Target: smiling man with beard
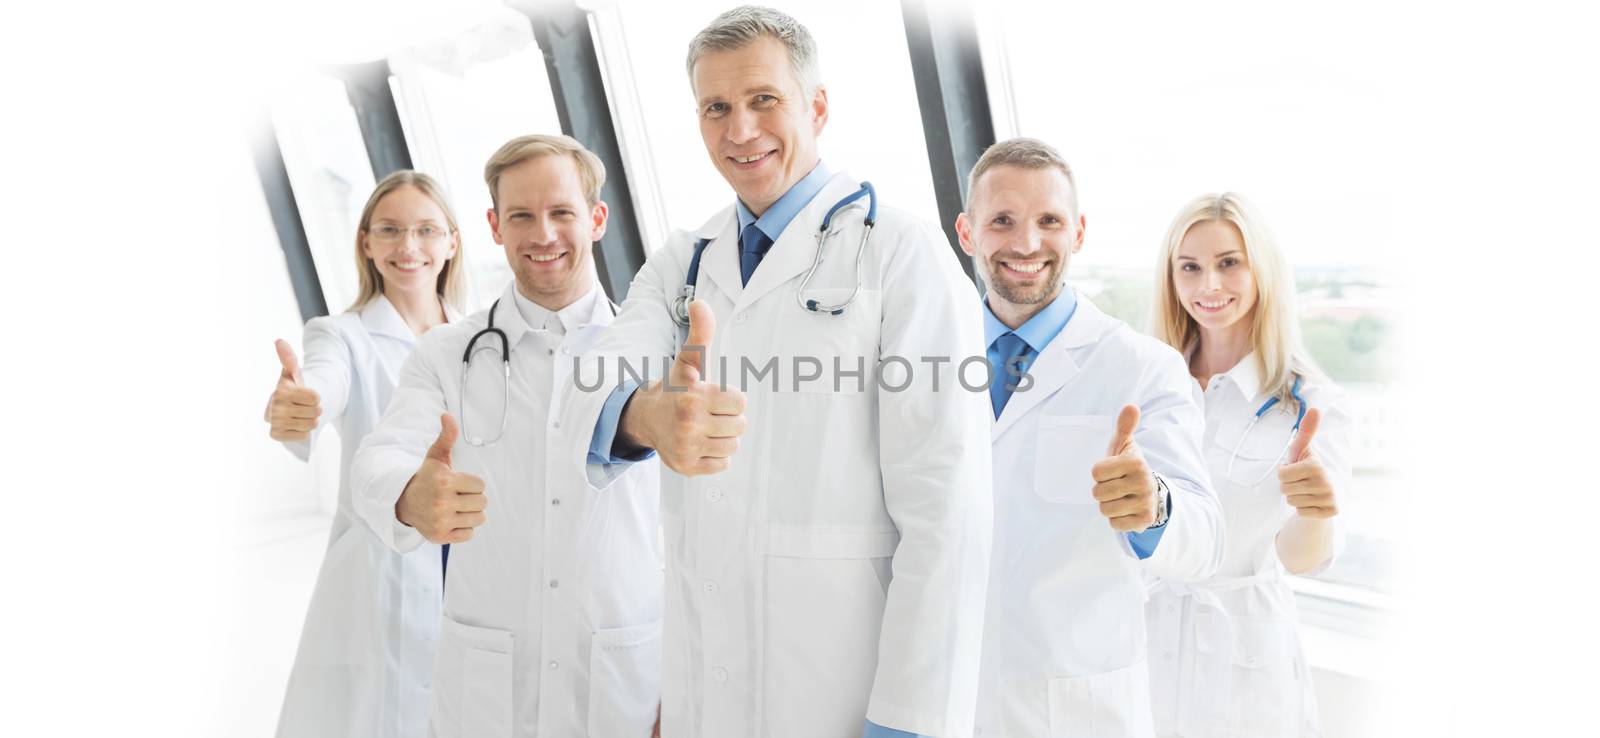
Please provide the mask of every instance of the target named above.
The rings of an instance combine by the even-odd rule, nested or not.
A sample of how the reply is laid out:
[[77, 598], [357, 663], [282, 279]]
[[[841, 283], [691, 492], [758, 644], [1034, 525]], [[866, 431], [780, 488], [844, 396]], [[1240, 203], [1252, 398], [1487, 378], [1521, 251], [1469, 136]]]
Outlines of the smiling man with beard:
[[[997, 378], [991, 387], [995, 530], [976, 723], [983, 736], [1056, 736], [1147, 737], [1153, 735], [1145, 644], [1145, 574], [1186, 582], [1204, 578], [1217, 568], [1222, 552], [1220, 506], [1209, 484], [1200, 444], [1205, 421], [1192, 393], [1185, 363], [1174, 350], [1101, 312], [1083, 295], [1065, 286], [1067, 263], [1083, 247], [1086, 220], [1078, 211], [1072, 170], [1052, 147], [1033, 139], [1013, 139], [990, 146], [970, 174], [967, 207], [955, 223], [962, 246], [973, 257], [988, 287], [983, 309], [987, 355]], [[1004, 383], [1018, 370], [1030, 374], [1032, 385]]]

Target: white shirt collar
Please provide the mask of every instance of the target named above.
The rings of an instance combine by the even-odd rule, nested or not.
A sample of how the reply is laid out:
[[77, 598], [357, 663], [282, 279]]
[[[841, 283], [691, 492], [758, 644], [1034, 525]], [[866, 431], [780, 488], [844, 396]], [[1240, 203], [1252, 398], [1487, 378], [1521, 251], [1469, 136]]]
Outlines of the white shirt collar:
[[512, 291], [516, 308], [526, 325], [533, 330], [545, 330], [557, 335], [563, 336], [569, 331], [589, 323], [596, 307], [595, 303], [601, 292], [593, 286], [580, 298], [558, 311], [552, 311], [526, 298], [513, 284]]
[[1236, 365], [1225, 372], [1213, 376], [1211, 382], [1215, 383], [1218, 379], [1227, 378], [1237, 389], [1246, 402], [1254, 401], [1261, 393], [1261, 381], [1259, 365], [1255, 352], [1253, 350], [1240, 360]]
[[[369, 333], [393, 337], [410, 343], [415, 341], [416, 336], [395, 307], [383, 294], [379, 293], [376, 297], [360, 308], [358, 312], [365, 327]], [[463, 315], [447, 302], [442, 301], [447, 323], [458, 322]]]

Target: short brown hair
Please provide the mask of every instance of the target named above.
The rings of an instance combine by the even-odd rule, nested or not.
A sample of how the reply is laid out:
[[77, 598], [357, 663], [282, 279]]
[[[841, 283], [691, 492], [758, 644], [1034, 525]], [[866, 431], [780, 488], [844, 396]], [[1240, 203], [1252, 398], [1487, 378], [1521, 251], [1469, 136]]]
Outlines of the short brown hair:
[[1076, 183], [1071, 168], [1057, 150], [1044, 142], [1033, 138], [1017, 137], [996, 143], [987, 148], [973, 168], [969, 175], [964, 209], [970, 209], [973, 194], [982, 175], [996, 166], [1011, 166], [1027, 169], [1038, 169], [1055, 168], [1066, 177], [1071, 193], [1072, 215], [1076, 217], [1078, 209]]
[[597, 204], [606, 178], [605, 168], [600, 159], [576, 140], [566, 135], [533, 134], [517, 137], [505, 143], [491, 156], [485, 166], [484, 177], [490, 192], [493, 207], [498, 213], [498, 181], [505, 171], [527, 160], [542, 156], [564, 154], [571, 156], [575, 163], [584, 189], [587, 202], [590, 206]]

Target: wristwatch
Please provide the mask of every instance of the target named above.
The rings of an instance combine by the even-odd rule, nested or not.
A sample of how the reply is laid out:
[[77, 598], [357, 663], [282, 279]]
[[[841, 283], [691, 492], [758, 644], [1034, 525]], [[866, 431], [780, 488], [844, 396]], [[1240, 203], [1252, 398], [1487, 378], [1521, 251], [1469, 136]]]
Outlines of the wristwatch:
[[1164, 479], [1158, 474], [1152, 471], [1151, 474], [1156, 483], [1158, 500], [1155, 521], [1146, 529], [1163, 527], [1169, 520], [1169, 502], [1170, 490]]

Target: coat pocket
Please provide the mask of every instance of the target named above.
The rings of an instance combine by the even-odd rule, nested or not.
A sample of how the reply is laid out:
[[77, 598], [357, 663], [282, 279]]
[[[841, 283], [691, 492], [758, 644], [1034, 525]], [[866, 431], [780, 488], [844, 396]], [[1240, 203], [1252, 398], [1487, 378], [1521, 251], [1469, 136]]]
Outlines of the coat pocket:
[[1279, 464], [1284, 463], [1284, 457], [1294, 433], [1293, 427], [1294, 415], [1284, 412], [1274, 411], [1263, 415], [1258, 421], [1253, 417], [1229, 418], [1220, 422], [1211, 442], [1223, 463], [1222, 469], [1214, 469], [1213, 473], [1236, 485], [1254, 487], [1264, 482], [1276, 479], [1274, 471]]
[[656, 719], [660, 700], [662, 673], [662, 621], [637, 626], [597, 630], [591, 640], [587, 715], [588, 737], [593, 738], [648, 738]]
[[1304, 712], [1304, 673], [1294, 621], [1285, 619], [1250, 617], [1234, 618], [1233, 674], [1232, 679], [1233, 735], [1277, 738], [1298, 735]]
[[1178, 694], [1179, 704], [1175, 706], [1181, 735], [1229, 737], [1232, 721], [1232, 685], [1234, 676], [1233, 657], [1235, 650], [1234, 621], [1223, 612], [1204, 603], [1195, 602], [1185, 641], [1193, 646], [1190, 657], [1182, 659], [1181, 688]]
[[766, 693], [761, 734], [773, 738], [859, 735], [872, 688], [880, 628], [884, 618], [888, 573], [900, 537], [895, 530], [843, 529], [771, 525], [768, 529], [766, 568], [765, 635], [763, 686]]
[[1094, 483], [1091, 473], [1092, 466], [1103, 458], [1115, 428], [1115, 419], [1109, 416], [1091, 415], [1043, 415], [1039, 417], [1035, 446], [1034, 488], [1041, 498], [1050, 503], [1096, 505], [1092, 493]]
[[1148, 667], [1145, 662], [1139, 661], [1131, 666], [1104, 673], [1077, 677], [1051, 679], [1048, 684], [1050, 738], [1148, 738], [1154, 734], [1150, 701]]
[[513, 635], [509, 631], [463, 624], [446, 616], [443, 620], [442, 635], [436, 670], [432, 721], [437, 738], [508, 738], [512, 735], [513, 707]]

